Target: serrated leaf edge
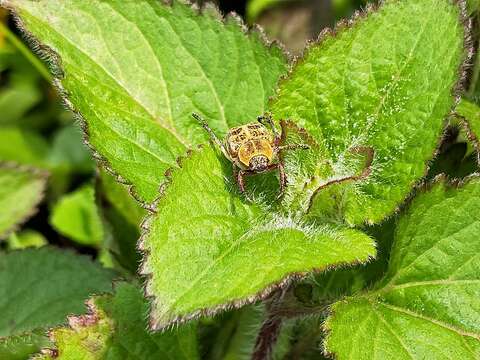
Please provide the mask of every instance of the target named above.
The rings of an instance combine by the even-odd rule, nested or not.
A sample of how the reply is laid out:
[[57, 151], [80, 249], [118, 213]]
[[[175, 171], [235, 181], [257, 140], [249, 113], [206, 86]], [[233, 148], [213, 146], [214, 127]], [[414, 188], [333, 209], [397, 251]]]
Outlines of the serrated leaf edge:
[[[468, 16], [466, 0], [450, 0], [450, 2], [458, 7], [460, 11], [460, 22], [463, 26], [464, 30], [464, 48], [465, 56], [457, 71], [458, 76], [458, 80], [451, 89], [451, 93], [454, 100], [449, 113], [445, 115], [442, 134], [439, 138], [438, 142], [431, 159], [425, 162], [424, 178], [426, 176], [434, 159], [440, 154], [440, 147], [444, 140], [447, 132], [448, 117], [455, 115], [455, 109], [460, 101], [466, 85], [468, 76], [468, 72], [471, 67], [475, 52], [472, 37], [472, 19]], [[332, 28], [326, 27], [321, 31], [316, 40], [308, 41], [305, 48], [300, 56], [293, 57], [288, 72], [279, 78], [275, 94], [270, 97], [269, 102], [269, 106], [278, 98], [281, 85], [288, 80], [297, 67], [301, 65], [313, 47], [320, 46], [327, 40], [331, 38], [336, 37], [342, 32], [352, 28], [363, 20], [367, 19], [370, 14], [378, 11], [388, 0], [379, 0], [378, 4], [368, 3], [366, 7], [361, 10], [357, 10], [350, 18], [339, 20]], [[398, 213], [400, 206], [409, 198], [408, 194], [392, 212], [385, 215], [382, 221]], [[371, 225], [381, 222], [377, 221], [365, 220], [364, 225]], [[422, 178], [411, 183], [411, 188], [423, 182]], [[480, 165], [480, 151], [478, 151], [478, 161]], [[399, 2], [403, 0], [392, 0], [388, 2]]]
[[[153, 275], [148, 269], [148, 259], [150, 255], [149, 251], [145, 246], [146, 237], [149, 235], [151, 223], [156, 213], [156, 208], [168, 187], [172, 182], [172, 172], [181, 170], [183, 161], [187, 160], [194, 154], [195, 150], [188, 150], [186, 155], [178, 158], [177, 161], [179, 168], [171, 168], [165, 171], [165, 175], [166, 179], [160, 188], [160, 195], [152, 204], [152, 210], [145, 217], [140, 225], [141, 233], [137, 246], [138, 251], [142, 254], [142, 260], [138, 270], [138, 275], [145, 279], [142, 287], [145, 298], [149, 300], [150, 305], [149, 318], [149, 328], [153, 331], [163, 331], [168, 330], [192, 320], [205, 316], [213, 316], [223, 311], [240, 308], [244, 306], [258, 301], [267, 299], [274, 294], [276, 290], [283, 289], [295, 282], [306, 278], [312, 273], [316, 273], [328, 271], [341, 268], [348, 268], [367, 263], [373, 260], [375, 256], [369, 256], [364, 260], [357, 259], [351, 262], [341, 262], [313, 269], [311, 271], [297, 272], [292, 272], [279, 281], [266, 286], [263, 290], [252, 295], [241, 299], [237, 299], [223, 304], [207, 308], [203, 308], [184, 315], [179, 315], [175, 317], [167, 323], [162, 324], [161, 320], [157, 319], [155, 315], [157, 306], [155, 303], [156, 297], [151, 291], [150, 283]], [[196, 150], [201, 150], [204, 145], [198, 145]], [[373, 243], [376, 253], [376, 242]]]
[[[148, 211], [152, 211], [152, 206], [140, 196], [132, 183], [123, 177], [113, 169], [106, 158], [101, 155], [89, 141], [89, 135], [88, 124], [83, 116], [69, 99], [68, 91], [64, 87], [61, 82], [64, 76], [61, 57], [50, 47], [43, 44], [28, 30], [11, 0], [0, 0], [0, 6], [6, 9], [11, 13], [20, 32], [32, 51], [41, 59], [47, 63], [49, 69], [53, 76], [52, 82], [58, 93], [65, 107], [73, 113], [75, 121], [82, 130], [84, 143], [91, 151], [93, 157], [99, 166], [103, 166], [104, 169], [114, 177], [115, 181], [127, 187], [128, 193]], [[216, 19], [225, 25], [230, 21], [234, 21], [245, 36], [249, 37], [256, 34], [260, 42], [270, 51], [278, 50], [285, 58], [289, 63], [291, 56], [283, 44], [276, 40], [271, 41], [267, 37], [263, 29], [258, 24], [249, 29], [242, 19], [236, 13], [231, 12], [224, 17], [216, 5], [208, 1], [201, 7], [187, 0], [156, 0], [167, 6], [171, 6], [176, 2], [182, 3], [188, 5], [199, 16], [211, 16], [212, 19]]]
[[461, 126], [465, 132], [469, 141], [470, 141], [474, 148], [477, 154], [476, 161], [477, 159], [477, 163], [480, 167], [480, 141], [477, 134], [474, 132], [470, 124], [470, 121], [465, 117], [457, 113], [455, 113], [455, 117], [460, 121]]
[[[415, 197], [420, 193], [422, 194], [427, 192], [437, 185], [443, 186], [444, 190], [461, 188], [466, 185], [471, 181], [480, 180], [480, 173], [473, 173], [463, 179], [450, 179], [444, 174], [437, 175], [432, 181], [424, 181], [416, 186], [410, 195], [408, 201], [403, 204], [400, 211], [403, 216], [408, 210]], [[328, 343], [332, 329], [331, 324], [336, 315], [335, 308], [337, 304], [348, 303], [349, 299], [362, 298], [367, 298], [380, 293], [385, 287], [373, 291], [369, 294], [368, 289], [354, 296], [347, 296], [327, 307], [326, 312], [327, 313], [326, 318], [322, 326], [324, 337], [322, 343], [323, 354], [327, 357], [335, 358], [335, 353], [328, 350]], [[380, 279], [375, 283], [381, 283], [382, 279]], [[476, 336], [480, 341], [480, 335]]]

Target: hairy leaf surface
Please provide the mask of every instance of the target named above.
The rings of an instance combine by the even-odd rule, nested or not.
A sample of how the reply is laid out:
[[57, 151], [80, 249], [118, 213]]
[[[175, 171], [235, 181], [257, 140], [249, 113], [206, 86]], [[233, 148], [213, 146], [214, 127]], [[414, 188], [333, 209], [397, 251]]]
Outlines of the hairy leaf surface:
[[182, 168], [173, 172], [170, 183], [163, 191], [163, 197], [159, 200], [155, 215], [149, 218], [144, 225], [148, 228], [140, 245], [147, 255], [142, 271], [149, 279], [146, 288], [148, 294], [153, 296], [153, 307], [151, 321], [153, 328], [161, 328], [177, 320], [183, 321], [202, 313], [213, 313], [223, 307], [238, 306], [269, 294], [279, 282], [292, 275], [301, 275], [313, 270], [322, 270], [332, 265], [366, 261], [376, 252], [371, 238], [357, 230], [332, 226], [309, 226], [293, 219], [274, 215], [259, 206], [246, 203], [235, 191], [230, 164], [213, 151], [210, 146], [194, 153], [182, 162]]
[[235, 17], [223, 21], [216, 10], [209, 6], [200, 14], [189, 5], [177, 0], [170, 6], [156, 0], [123, 1], [77, 0], [62, 2], [47, 0], [40, 2], [25, 0], [2, 0], [3, 4], [13, 7], [20, 17], [26, 29], [42, 42], [50, 47], [61, 57], [62, 73], [60, 80], [73, 107], [82, 114], [88, 126], [89, 142], [115, 172], [134, 185], [138, 196], [145, 201], [153, 201], [166, 169], [176, 165], [176, 158], [192, 145], [204, 142], [207, 138], [204, 132], [191, 116], [193, 111], [203, 114], [213, 128], [223, 135], [230, 126], [247, 122], [261, 114], [279, 76], [286, 70], [286, 60], [278, 47], [265, 47], [261, 34], [254, 32], [247, 36]]
[[148, 310], [148, 305], [139, 289], [132, 284], [122, 283], [116, 286], [116, 292], [114, 296], [109, 295], [91, 298], [88, 303], [89, 314], [69, 318], [69, 327], [54, 329], [51, 334], [56, 350], [55, 356], [50, 355], [48, 349], [43, 356], [34, 357], [38, 359], [89, 359], [93, 360], [142, 359], [194, 360], [199, 358], [198, 353], [196, 333], [196, 325], [192, 324], [161, 333], [151, 333], [147, 331], [146, 314]]
[[339, 360], [352, 358], [359, 359], [479, 359], [480, 353], [480, 265], [480, 178], [474, 177], [457, 189], [441, 182], [436, 184], [431, 190], [415, 199], [407, 212], [398, 224], [387, 275], [372, 291], [336, 303], [332, 308], [333, 313], [326, 325], [330, 332], [326, 341], [326, 350], [334, 353]]
[[10, 163], [0, 163], [0, 238], [4, 237], [20, 223], [24, 221], [33, 214], [37, 205], [41, 201], [46, 183], [46, 176], [45, 174], [33, 169], [18, 167]]
[[77, 255], [49, 247], [44, 247], [39, 249], [30, 249], [15, 251], [8, 253], [0, 253], [0, 307], [2, 315], [0, 319], [0, 337], [16, 335], [39, 328], [45, 328], [62, 323], [68, 314], [80, 314], [84, 312], [84, 301], [91, 295], [112, 291], [111, 282], [116, 273], [102, 268], [84, 256]]
[[[387, 0], [378, 9], [348, 25], [341, 25], [334, 34], [325, 34], [320, 41], [309, 48], [305, 57], [296, 64], [289, 78], [281, 82], [277, 96], [270, 106], [276, 118], [289, 118], [309, 131], [324, 150], [327, 156], [318, 163], [322, 167], [325, 161], [333, 162], [334, 174], [318, 172], [309, 175], [314, 176], [299, 196], [307, 197], [303, 208], [309, 207], [309, 197], [322, 204], [333, 196], [344, 205], [339, 209], [321, 208], [318, 215], [332, 216], [333, 211], [339, 212], [350, 223], [378, 222], [393, 211], [407, 195], [416, 181], [424, 175], [427, 161], [432, 157], [442, 131], [444, 118], [454, 104], [452, 91], [458, 80], [459, 69], [465, 57], [464, 44], [465, 29], [460, 16], [460, 7], [449, 0]], [[333, 193], [321, 191], [317, 194], [313, 191], [331, 180], [355, 174], [347, 159], [358, 146], [370, 146], [375, 152], [370, 176], [362, 181], [341, 183]]]

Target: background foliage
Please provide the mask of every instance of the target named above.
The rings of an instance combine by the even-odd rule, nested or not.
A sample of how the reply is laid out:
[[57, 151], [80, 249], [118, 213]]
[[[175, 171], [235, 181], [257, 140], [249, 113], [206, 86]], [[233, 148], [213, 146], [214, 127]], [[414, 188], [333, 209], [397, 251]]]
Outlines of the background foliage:
[[[398, 215], [380, 222], [408, 193], [410, 183], [422, 174], [423, 168], [413, 170], [405, 158], [394, 170], [409, 169], [397, 193], [376, 190], [385, 184], [369, 184], [367, 190], [356, 187], [332, 188], [330, 195], [339, 198], [352, 191], [378, 195], [384, 204], [383, 193], [396, 198], [384, 210], [373, 204], [367, 220], [350, 211], [347, 204], [342, 211], [349, 224], [378, 223], [364, 229], [368, 236], [345, 227], [324, 210], [329, 200], [317, 199], [315, 211], [336, 225], [316, 233], [285, 215], [282, 221], [267, 218], [257, 222], [266, 209], [231, 199], [232, 183], [226, 188], [221, 170], [227, 168], [210, 150], [198, 151], [178, 165], [175, 160], [189, 145], [205, 142], [204, 134], [190, 123], [189, 112], [201, 110], [211, 119], [221, 118], [230, 120], [213, 124], [222, 135], [230, 126], [247, 121], [263, 111], [278, 76], [288, 67], [282, 51], [274, 47], [265, 50], [259, 34], [245, 41], [232, 19], [224, 38], [208, 37], [209, 48], [197, 55], [193, 44], [184, 46], [190, 57], [174, 54], [167, 60], [179, 73], [165, 81], [165, 90], [174, 95], [169, 114], [163, 114], [165, 104], [154, 103], [145, 92], [137, 104], [126, 94], [92, 85], [103, 74], [93, 63], [89, 73], [68, 80], [93, 96], [82, 112], [97, 108], [98, 134], [90, 132], [92, 145], [119, 161], [111, 166], [126, 169], [122, 176], [140, 185], [132, 193], [145, 203], [153, 200], [166, 169], [173, 166], [183, 170], [174, 174], [166, 196], [148, 225], [155, 230], [143, 238], [143, 249], [158, 254], [160, 245], [171, 258], [154, 259], [143, 265], [142, 272], [163, 271], [191, 250], [190, 258], [209, 260], [216, 243], [207, 243], [212, 230], [227, 245], [217, 248], [228, 274], [220, 267], [204, 278], [195, 279], [206, 291], [186, 293], [194, 273], [192, 266], [204, 267], [203, 263], [187, 263], [171, 278], [154, 279], [146, 292], [167, 294], [150, 324], [146, 323], [148, 305], [141, 293], [137, 273], [141, 257], [136, 244], [142, 230], [140, 225], [147, 212], [106, 169], [96, 167], [90, 150], [84, 145], [79, 124], [63, 106], [45, 64], [29, 51], [6, 10], [0, 10], [0, 207], [15, 209], [0, 219], [0, 279], [2, 319], [0, 326], [0, 358], [23, 359], [43, 348], [42, 359], [55, 357], [54, 344], [66, 358], [147, 358], [153, 354], [166, 358], [243, 359], [252, 356], [256, 337], [266, 319], [284, 319], [272, 356], [276, 358], [323, 358], [327, 305], [345, 295], [355, 295], [335, 305], [327, 326], [327, 349], [342, 359], [352, 355], [350, 348], [363, 349], [355, 358], [409, 357], [424, 350], [421, 344], [405, 345], [401, 339], [421, 334], [439, 339], [428, 354], [440, 358], [462, 354], [462, 358], [474, 358], [480, 353], [478, 321], [468, 310], [480, 306], [470, 295], [478, 293], [478, 218], [465, 219], [462, 215], [478, 213], [478, 182], [473, 180], [458, 194], [438, 180], [431, 193], [419, 197], [400, 221]], [[280, 39], [293, 54], [301, 54], [307, 40], [317, 37], [321, 30], [366, 5], [366, 1], [354, 0], [317, 1], [275, 0], [253, 0], [246, 3], [219, 2], [223, 11], [236, 10], [249, 23], [261, 23], [270, 37]], [[444, 134], [439, 151], [424, 178], [432, 180], [441, 172], [449, 179], [461, 179], [477, 171], [478, 130], [480, 122], [480, 61], [475, 57], [468, 75], [465, 97]], [[427, 259], [419, 264], [419, 273], [401, 276], [407, 258], [419, 255], [401, 243], [443, 225], [429, 222], [424, 210], [438, 203], [446, 222], [457, 216], [457, 225], [471, 230], [458, 236], [455, 229], [424, 241], [447, 238], [455, 244], [437, 251], [463, 255], [454, 259], [446, 255], [441, 267], [454, 268], [458, 261], [471, 264], [460, 274], [445, 272], [441, 288], [415, 288], [408, 294], [410, 283], [434, 281], [426, 269], [434, 265]], [[181, 319], [200, 309], [221, 307], [224, 302], [248, 296], [293, 271], [305, 271], [306, 259], [312, 261], [308, 268], [366, 260], [377, 253], [376, 262], [308, 276], [283, 295], [282, 301], [260, 302], [213, 316], [206, 316], [176, 330], [153, 334], [144, 331], [147, 326], [162, 327], [172, 319]], [[200, 221], [215, 209], [219, 221], [206, 223], [203, 246], [180, 248], [165, 241], [161, 231], [192, 208], [192, 201], [205, 212], [192, 214]], [[224, 54], [214, 61], [221, 64], [237, 64], [230, 69], [248, 82], [234, 89], [235, 99], [219, 93], [214, 104], [201, 91], [212, 91], [224, 77], [215, 66], [209, 68], [216, 45], [229, 41], [237, 47], [237, 55]], [[413, 64], [408, 70], [419, 74], [417, 82], [449, 64], [430, 56], [428, 44], [443, 25], [447, 32], [454, 26], [446, 20], [440, 24], [429, 23], [428, 13], [424, 15], [427, 32], [420, 47], [432, 63]], [[307, 122], [311, 115], [290, 110], [305, 108], [300, 95], [293, 100], [283, 100], [269, 105], [274, 112], [296, 118], [313, 134], [320, 138], [316, 124]], [[304, 250], [301, 259], [266, 256], [277, 241], [288, 256], [298, 239], [313, 239], [324, 246]], [[101, 130], [110, 110], [105, 105], [114, 103], [117, 117], [143, 123], [141, 135], [125, 123], [108, 136]], [[176, 80], [197, 66], [208, 68], [191, 76], [199, 83], [200, 97], [187, 105], [179, 94], [189, 90], [189, 83], [177, 84]], [[237, 249], [239, 257], [251, 260], [239, 270], [229, 256], [229, 244], [236, 239], [248, 239], [254, 232], [255, 248]], [[350, 138], [331, 129], [325, 137], [333, 142], [322, 144], [335, 161], [340, 147], [350, 145]], [[127, 138], [134, 132], [138, 143], [122, 155], [108, 141], [109, 137]], [[469, 1], [468, 10], [473, 22], [472, 41], [476, 49], [480, 35], [478, 2]], [[186, 190], [194, 182], [200, 190], [205, 178], [216, 190], [209, 195], [195, 200]], [[338, 55], [338, 43], [309, 53], [311, 63], [325, 61], [329, 51]], [[415, 303], [416, 299], [445, 298], [453, 292], [460, 311], [451, 311], [455, 304]], [[155, 143], [150, 118], [169, 118], [170, 123], [161, 124], [166, 134]], [[249, 282], [247, 270], [260, 263], [266, 276], [257, 284]], [[348, 230], [351, 241], [343, 252], [334, 253], [332, 246]], [[438, 138], [430, 138], [420, 156], [428, 160]], [[339, 111], [321, 98], [314, 101], [331, 116]], [[198, 37], [215, 22], [203, 19], [198, 22]], [[78, 63], [65, 61], [63, 65], [73, 72], [86, 60], [79, 55]], [[286, 198], [301, 209], [305, 202], [294, 192]], [[181, 29], [182, 7], [168, 21]], [[192, 238], [187, 224], [178, 235], [187, 245]], [[334, 254], [319, 265], [315, 250]], [[281, 92], [298, 86], [294, 78], [282, 83]], [[410, 127], [392, 135], [392, 139], [409, 131], [421, 134], [412, 122]], [[121, 75], [134, 79], [142, 69], [138, 66]], [[446, 101], [444, 108], [431, 112], [429, 119], [440, 118], [448, 106]], [[254, 76], [240, 65], [260, 66]], [[131, 83], [134, 94], [149, 83]], [[395, 147], [382, 152], [385, 157], [397, 156]], [[150, 158], [134, 147], [154, 149]], [[161, 171], [144, 165], [164, 161]], [[259, 99], [256, 104], [239, 101], [249, 96]], [[393, 26], [396, 17], [393, 13], [383, 26]], [[354, 334], [350, 343], [342, 338], [345, 333]], [[146, 58], [154, 64], [159, 55], [151, 54]], [[368, 332], [369, 326], [379, 329], [372, 337]], [[110, 285], [113, 278], [130, 281]], [[56, 327], [48, 339], [44, 329]], [[331, 86], [338, 84], [332, 69]], [[449, 214], [453, 202], [459, 211]], [[400, 322], [409, 322], [410, 334]], [[204, 168], [204, 176], [191, 176]], [[383, 139], [370, 140], [378, 147]], [[437, 127], [431, 132], [440, 134], [440, 122]], [[88, 298], [88, 313], [82, 305]], [[395, 318], [395, 310], [406, 318]], [[394, 239], [401, 244], [391, 249]], [[373, 338], [372, 347], [363, 346]], [[415, 224], [424, 215], [425, 223]], [[145, 55], [146, 43], [139, 51]], [[374, 251], [371, 238], [378, 243]], [[314, 89], [321, 94], [329, 89]], [[117, 53], [119, 60], [128, 55]], [[460, 281], [462, 292], [455, 290]], [[350, 324], [364, 322], [357, 328]]]

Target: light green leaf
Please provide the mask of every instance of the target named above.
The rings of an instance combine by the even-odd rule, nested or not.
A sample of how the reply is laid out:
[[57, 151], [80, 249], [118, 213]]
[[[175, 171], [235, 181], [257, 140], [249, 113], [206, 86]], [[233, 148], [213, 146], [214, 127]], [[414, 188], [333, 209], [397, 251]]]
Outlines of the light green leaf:
[[58, 325], [63, 323], [67, 315], [84, 313], [84, 302], [90, 295], [108, 292], [112, 290], [111, 283], [115, 273], [109, 270], [104, 269], [87, 258], [50, 247], [44, 247], [39, 249], [31, 249], [19, 250], [8, 253], [0, 253], [0, 307], [2, 315], [0, 319], [0, 358], [19, 358], [24, 359], [27, 354], [38, 351], [39, 347], [47, 344], [48, 340], [44, 335], [49, 327]]
[[347, 359], [478, 359], [480, 354], [480, 243], [478, 235], [480, 231], [480, 178], [474, 177], [457, 189], [442, 182], [438, 183], [429, 191], [416, 198], [398, 224], [387, 275], [373, 290], [337, 303], [332, 308], [333, 313], [326, 325], [330, 333], [326, 340], [326, 349], [335, 354], [338, 360]]
[[[353, 24], [339, 27], [334, 35], [326, 33], [320, 41], [309, 48], [304, 58], [298, 61], [290, 76], [281, 82], [277, 96], [270, 107], [276, 118], [290, 118], [309, 131], [326, 153], [319, 165], [329, 160], [333, 165], [334, 175], [317, 171], [298, 196], [305, 198], [303, 210], [308, 208], [310, 197], [326, 182], [356, 173], [349, 163], [350, 150], [359, 146], [371, 146], [375, 151], [370, 177], [361, 181], [340, 183], [333, 192], [319, 191], [313, 199], [321, 205], [316, 215], [337, 217], [339, 211], [349, 224], [375, 223], [392, 213], [408, 194], [416, 181], [424, 175], [427, 161], [432, 157], [442, 131], [444, 119], [455, 102], [451, 93], [458, 80], [459, 69], [466, 57], [464, 46], [465, 29], [460, 17], [460, 7], [449, 0], [386, 0], [377, 11], [371, 11], [365, 18], [357, 18]], [[332, 196], [336, 196], [340, 209], [324, 208], [324, 203]]]
[[465, 99], [462, 99], [455, 109], [456, 113], [465, 120], [464, 124], [467, 129], [467, 134], [477, 152], [477, 158], [480, 165], [480, 107], [473, 103]]
[[48, 244], [47, 239], [40, 233], [34, 230], [27, 229], [19, 233], [12, 233], [7, 240], [7, 245], [9, 250], [23, 249], [29, 247], [40, 247]]
[[37, 205], [41, 201], [46, 184], [46, 174], [34, 169], [26, 168], [22, 168], [10, 163], [0, 163], [0, 239], [6, 237], [10, 231], [30, 217], [35, 211]]
[[[48, 143], [41, 136], [34, 132], [23, 130], [13, 127], [0, 127], [0, 161], [14, 161], [20, 164], [37, 166], [41, 168], [46, 168], [46, 160], [49, 149]], [[12, 106], [13, 102], [9, 104]]]
[[280, 4], [284, 3], [291, 2], [291, 0], [249, 0], [247, 4], [246, 13], [247, 13], [247, 17], [250, 22], [254, 22], [266, 9], [272, 8]]
[[51, 225], [60, 233], [82, 244], [98, 246], [101, 242], [104, 236], [102, 223], [95, 201], [95, 193], [92, 185], [85, 185], [79, 189], [62, 197], [59, 201], [53, 208], [50, 220]]
[[51, 336], [55, 344], [57, 354], [53, 356], [49, 355], [50, 350], [46, 350], [44, 355], [34, 358], [39, 359], [47, 359], [56, 358], [66, 360], [82, 359], [97, 360], [131, 359], [146, 359], [193, 360], [199, 358], [197, 346], [196, 331], [196, 325], [192, 324], [161, 333], [151, 333], [147, 331], [146, 314], [148, 310], [148, 304], [143, 297], [141, 292], [135, 286], [125, 283], [117, 284], [115, 296], [103, 296], [90, 299], [88, 303], [89, 313], [81, 316], [69, 317], [69, 328], [57, 328], [52, 331]]
[[261, 114], [279, 76], [285, 72], [286, 61], [280, 49], [265, 46], [261, 34], [254, 32], [248, 35], [234, 17], [222, 21], [218, 12], [209, 5], [200, 16], [190, 5], [175, 0], [171, 6], [155, 0], [124, 1], [76, 0], [60, 3], [55, 0], [45, 0], [40, 3], [27, 0], [1, 0], [2, 4], [13, 7], [20, 17], [26, 29], [43, 43], [51, 47], [61, 58], [63, 74], [60, 85], [68, 92], [70, 104], [82, 114], [87, 124], [90, 143], [114, 171], [133, 184], [139, 197], [148, 202], [155, 199], [166, 169], [177, 166], [175, 161], [189, 146], [207, 141], [206, 135], [191, 116], [192, 111], [202, 113], [219, 134], [225, 134], [229, 127], [250, 121]]
[[184, 321], [204, 313], [214, 313], [225, 307], [242, 305], [268, 295], [273, 289], [286, 283], [289, 278], [336, 265], [366, 261], [376, 254], [372, 239], [363, 233], [353, 229], [330, 226], [315, 227], [304, 224], [297, 220], [272, 214], [256, 205], [247, 204], [235, 193], [230, 164], [213, 151], [210, 146], [184, 160], [181, 169], [173, 172], [171, 182], [164, 190], [155, 213], [144, 225], [148, 230], [143, 236], [140, 246], [147, 255], [141, 272], [149, 277], [146, 292], [154, 297], [151, 321], [153, 328], [162, 328], [175, 321]]

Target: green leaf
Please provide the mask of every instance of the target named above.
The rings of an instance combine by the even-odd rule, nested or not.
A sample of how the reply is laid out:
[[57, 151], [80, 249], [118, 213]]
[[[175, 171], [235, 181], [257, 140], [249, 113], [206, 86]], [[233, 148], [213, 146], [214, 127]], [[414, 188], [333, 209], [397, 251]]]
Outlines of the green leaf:
[[84, 312], [84, 302], [90, 295], [104, 293], [112, 290], [111, 283], [115, 273], [102, 268], [85, 257], [50, 247], [45, 247], [38, 249], [29, 249], [7, 253], [0, 253], [0, 307], [2, 315], [0, 319], [0, 358], [23, 359], [30, 353], [38, 351], [40, 347], [48, 345], [48, 338], [45, 337], [46, 329], [63, 323], [66, 316], [70, 314], [80, 314]]
[[[104, 218], [108, 221], [106, 232], [111, 234], [110, 241], [104, 242], [103, 246], [123, 268], [130, 270], [131, 273], [135, 273], [140, 262], [140, 256], [137, 250], [137, 241], [140, 235], [140, 225], [146, 213], [146, 212], [130, 194], [126, 187], [118, 183], [113, 176], [109, 174], [105, 171], [101, 169], [100, 174], [101, 188], [102, 194], [107, 201], [101, 202], [105, 205], [102, 209]], [[108, 201], [110, 206], [106, 205]]]
[[9, 237], [7, 241], [8, 249], [13, 250], [19, 249], [23, 249], [29, 247], [40, 247], [49, 244], [47, 240], [42, 234], [38, 232], [33, 230], [28, 229], [18, 233], [12, 233]]
[[480, 0], [467, 0], [467, 7], [469, 14], [471, 14], [479, 10], [480, 8]]
[[50, 346], [51, 343], [46, 335], [46, 331], [42, 330], [37, 330], [23, 334], [7, 337], [0, 337], [0, 359], [17, 360], [23, 360], [28, 359], [30, 355], [37, 352], [44, 347]]
[[0, 210], [0, 239], [5, 237], [21, 223], [34, 214], [37, 204], [42, 200], [46, 182], [46, 175], [40, 171], [28, 168], [22, 168], [10, 163], [0, 163]]
[[201, 112], [220, 135], [225, 134], [229, 127], [250, 121], [263, 112], [279, 76], [286, 71], [286, 59], [278, 47], [266, 47], [260, 33], [254, 32], [247, 35], [237, 19], [232, 17], [222, 21], [217, 10], [208, 5], [201, 15], [189, 5], [177, 0], [170, 6], [155, 0], [125, 1], [77, 0], [59, 3], [55, 0], [36, 2], [25, 0], [16, 1], [2, 0], [3, 4], [14, 8], [27, 30], [61, 57], [62, 69], [61, 86], [68, 92], [70, 105], [82, 114], [88, 126], [89, 142], [115, 172], [132, 184], [141, 200], [149, 202], [156, 198], [166, 169], [177, 166], [175, 159], [192, 145], [207, 141], [207, 136], [191, 116], [192, 111]]
[[49, 359], [53, 358], [64, 359], [151, 359], [192, 360], [199, 359], [196, 336], [196, 325], [192, 324], [162, 333], [151, 333], [147, 331], [147, 324], [145, 317], [148, 310], [148, 305], [138, 288], [130, 284], [121, 283], [116, 286], [116, 292], [114, 296], [96, 297], [88, 301], [89, 314], [69, 318], [69, 328], [58, 328], [53, 330], [51, 335], [56, 347], [55, 356], [48, 355], [52, 351], [46, 350], [44, 355], [35, 358]]
[[247, 10], [246, 8], [247, 17], [250, 22], [254, 22], [266, 9], [272, 8], [281, 4], [287, 3], [292, 0], [249, 0], [247, 4]]
[[[44, 138], [34, 132], [23, 130], [13, 127], [0, 127], [0, 161], [14, 161], [20, 164], [36, 166], [42, 168], [47, 168], [46, 164], [46, 160], [49, 149], [48, 144]], [[12, 106], [13, 102], [9, 104]]]
[[147, 255], [141, 271], [148, 276], [147, 293], [154, 297], [150, 323], [154, 329], [162, 328], [175, 321], [184, 321], [204, 313], [212, 314], [223, 308], [233, 306], [237, 307], [268, 295], [277, 287], [287, 283], [289, 279], [303, 275], [311, 270], [321, 270], [335, 265], [366, 261], [376, 254], [372, 238], [357, 230], [326, 225], [319, 227], [304, 224], [298, 220], [269, 213], [257, 205], [247, 204], [235, 193], [230, 164], [223, 157], [219, 158], [211, 147], [207, 147], [185, 159], [180, 170], [174, 171], [169, 185], [163, 189], [163, 197], [159, 199], [156, 211], [143, 225], [149, 230], [143, 235], [140, 246]]
[[[309, 48], [304, 58], [295, 65], [290, 76], [281, 82], [276, 98], [269, 106], [276, 118], [289, 118], [310, 132], [326, 155], [318, 164], [333, 163], [334, 175], [317, 170], [299, 195], [304, 198], [303, 211], [307, 209], [312, 195], [315, 203], [321, 203], [317, 216], [338, 217], [338, 212], [349, 224], [375, 223], [392, 213], [410, 192], [412, 185], [424, 175], [427, 161], [432, 157], [443, 127], [443, 120], [455, 102], [451, 93], [457, 82], [459, 70], [466, 56], [464, 45], [465, 30], [460, 14], [460, 8], [449, 0], [387, 0], [375, 11], [371, 10], [367, 16], [339, 27], [334, 34], [325, 34], [320, 41]], [[355, 174], [356, 170], [349, 159], [352, 149], [359, 146], [371, 146], [375, 152], [370, 176], [362, 181], [341, 183], [332, 191], [315, 191], [328, 181]], [[333, 196], [337, 198], [336, 204], [343, 204], [340, 209], [323, 206]]]
[[92, 185], [85, 185], [79, 189], [62, 197], [59, 201], [53, 208], [50, 219], [50, 222], [55, 229], [62, 234], [84, 245], [89, 245], [98, 246], [102, 241], [104, 233], [102, 223], [95, 201], [95, 193]]
[[477, 158], [480, 165], [480, 107], [473, 103], [465, 99], [462, 99], [455, 109], [456, 113], [465, 120], [464, 124], [467, 129], [467, 134], [477, 152]]
[[418, 196], [398, 223], [388, 271], [384, 279], [377, 284], [373, 290], [337, 303], [332, 308], [333, 313], [326, 325], [330, 332], [326, 340], [326, 350], [334, 353], [339, 360], [348, 358], [363, 359], [478, 359], [480, 355], [480, 313], [479, 309], [480, 287], [480, 242], [477, 237], [480, 232], [480, 178], [474, 177], [457, 189], [442, 182], [438, 183], [428, 192]]
[[[268, 314], [264, 304], [246, 306], [239, 310], [234, 310], [227, 322], [222, 323], [222, 326], [214, 343], [214, 352], [207, 357], [212, 360], [245, 360], [252, 359], [252, 355], [255, 349], [255, 345], [259, 331]], [[285, 322], [282, 327], [271, 356], [273, 360], [284, 359], [287, 352], [289, 343], [293, 330], [289, 323]]]
[[[221, 322], [217, 325], [218, 332], [212, 342], [212, 346], [209, 347], [209, 352], [206, 358], [213, 360], [243, 360], [250, 359], [253, 352], [256, 338], [266, 314], [264, 304], [246, 306], [241, 309], [231, 311], [222, 316]], [[202, 341], [203, 345], [206, 341]]]

